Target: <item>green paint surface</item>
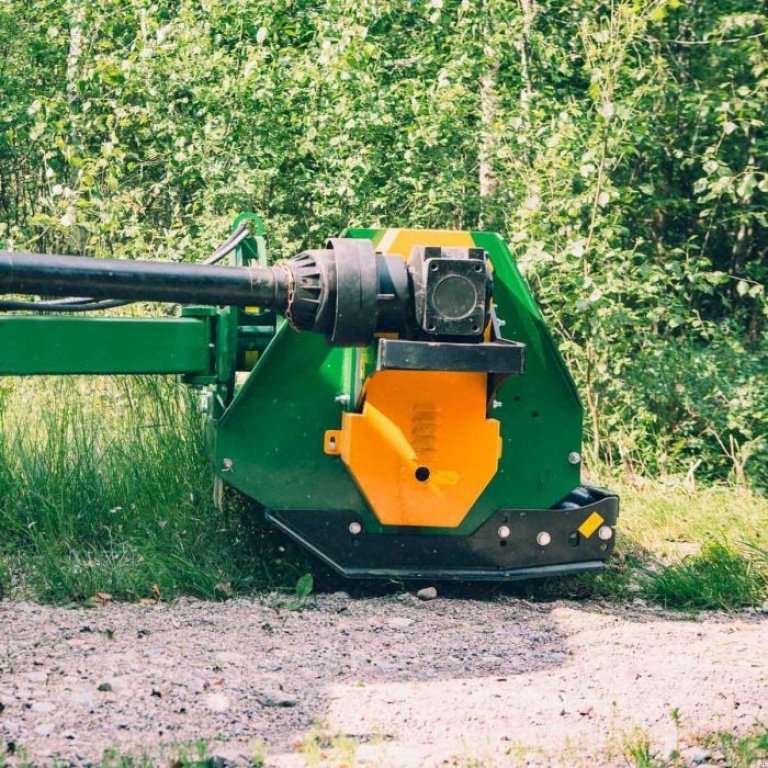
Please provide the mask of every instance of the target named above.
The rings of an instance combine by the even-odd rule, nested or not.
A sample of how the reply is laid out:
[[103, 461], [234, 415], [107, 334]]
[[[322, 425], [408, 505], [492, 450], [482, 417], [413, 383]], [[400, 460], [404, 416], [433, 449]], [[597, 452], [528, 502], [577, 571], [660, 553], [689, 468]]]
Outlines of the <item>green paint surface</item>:
[[[256, 366], [217, 425], [215, 432], [215, 466], [225, 481], [268, 507], [276, 509], [359, 509], [364, 503], [351, 477], [338, 457], [325, 455], [323, 448], [325, 431], [340, 427], [341, 409], [335, 398], [344, 391], [348, 366], [352, 350], [328, 347], [323, 337], [313, 333], [298, 333], [284, 323], [260, 358]], [[221, 471], [229, 463], [231, 459], [231, 470]]]
[[73, 374], [122, 374], [135, 373], [158, 374], [206, 374], [212, 372], [211, 336], [209, 320], [186, 318], [145, 318], [34, 316], [0, 316], [0, 375]]
[[[358, 362], [362, 350], [329, 348], [320, 335], [295, 332], [284, 323], [216, 427], [215, 467], [224, 480], [269, 508], [315, 511], [334, 509], [354, 510], [362, 516], [369, 531], [387, 531], [381, 527], [340, 458], [323, 453], [324, 431], [339, 428], [344, 405], [337, 402], [338, 395], [355, 394], [359, 385]], [[529, 290], [504, 242], [496, 234], [472, 233], [475, 243], [489, 253], [495, 276], [494, 302], [506, 337], [526, 344], [526, 374], [505, 380], [496, 396], [501, 405], [488, 415], [502, 422], [503, 452], [496, 475], [457, 529], [443, 529], [446, 534], [466, 534], [474, 530], [499, 508], [549, 508], [580, 484], [580, 470], [568, 461], [569, 452], [580, 452], [582, 413], [576, 390]], [[379, 240], [384, 230], [352, 229], [345, 236]]]

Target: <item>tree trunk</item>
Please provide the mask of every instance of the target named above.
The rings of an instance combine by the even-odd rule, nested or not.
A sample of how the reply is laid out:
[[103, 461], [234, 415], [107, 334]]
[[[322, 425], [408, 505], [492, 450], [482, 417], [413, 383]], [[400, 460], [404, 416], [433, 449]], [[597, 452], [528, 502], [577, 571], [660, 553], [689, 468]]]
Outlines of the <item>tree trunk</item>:
[[480, 206], [479, 226], [481, 229], [488, 225], [492, 217], [488, 210], [489, 204], [494, 196], [497, 188], [497, 179], [493, 166], [493, 158], [497, 141], [495, 129], [498, 107], [498, 97], [497, 88], [498, 66], [493, 64], [480, 79], [481, 132], [479, 154], [479, 184]]

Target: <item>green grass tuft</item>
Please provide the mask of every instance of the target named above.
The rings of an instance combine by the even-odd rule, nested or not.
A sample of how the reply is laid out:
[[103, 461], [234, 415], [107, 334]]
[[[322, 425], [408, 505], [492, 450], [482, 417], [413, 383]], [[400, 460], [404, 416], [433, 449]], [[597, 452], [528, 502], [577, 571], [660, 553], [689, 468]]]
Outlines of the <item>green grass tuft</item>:
[[[696, 740], [704, 747], [711, 751], [712, 756], [710, 765], [715, 763], [732, 768], [755, 768], [765, 765], [768, 760], [768, 727], [756, 724], [750, 733], [739, 736], [726, 732], [717, 732], [708, 734]], [[636, 730], [624, 738], [623, 751], [628, 765], [634, 768], [686, 768], [691, 764], [675, 750], [667, 758], [656, 752], [647, 734], [641, 730]]]
[[688, 609], [733, 609], [759, 605], [765, 597], [768, 576], [758, 561], [745, 555], [726, 543], [714, 541], [707, 543], [699, 554], [688, 556], [679, 562], [663, 567], [659, 571], [647, 570], [642, 581], [644, 596], [671, 608]]
[[170, 598], [182, 593], [208, 598], [223, 598], [249, 589], [293, 585], [306, 568], [298, 551], [280, 552], [285, 543], [263, 524], [259, 508], [233, 497], [222, 512], [213, 506], [213, 480], [202, 423], [193, 395], [174, 380], [148, 377], [121, 377], [109, 379], [55, 379], [13, 382], [2, 391], [2, 422], [0, 434], [0, 558], [18, 563], [26, 586], [39, 598], [55, 602], [83, 601], [103, 592], [117, 599]]
[[721, 733], [713, 735], [705, 739], [704, 743], [712, 749], [721, 752], [724, 758], [724, 764], [733, 768], [754, 768], [758, 766], [762, 768], [768, 764], [768, 726], [763, 726], [758, 730], [746, 736], [738, 737], [728, 733]]

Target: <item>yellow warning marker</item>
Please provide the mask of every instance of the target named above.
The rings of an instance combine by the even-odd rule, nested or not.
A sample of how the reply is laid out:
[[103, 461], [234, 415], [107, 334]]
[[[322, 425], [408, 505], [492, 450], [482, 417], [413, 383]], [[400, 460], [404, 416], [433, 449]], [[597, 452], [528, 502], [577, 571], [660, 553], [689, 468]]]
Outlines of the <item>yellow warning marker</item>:
[[586, 538], [590, 538], [601, 525], [604, 521], [604, 518], [597, 512], [593, 512], [581, 525], [577, 530]]

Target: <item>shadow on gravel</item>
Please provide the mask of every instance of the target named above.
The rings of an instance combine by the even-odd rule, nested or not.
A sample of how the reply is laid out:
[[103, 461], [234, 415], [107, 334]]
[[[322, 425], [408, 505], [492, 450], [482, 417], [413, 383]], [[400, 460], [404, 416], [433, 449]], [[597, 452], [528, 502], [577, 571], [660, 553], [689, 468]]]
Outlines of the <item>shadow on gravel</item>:
[[[99, 762], [105, 750], [119, 741], [121, 752], [134, 753], [203, 740], [223, 754], [247, 754], [255, 741], [265, 741], [270, 751], [296, 751], [340, 707], [349, 706], [350, 692], [366, 692], [372, 714], [397, 683], [406, 683], [425, 693], [433, 681], [449, 682], [473, 691], [492, 679], [494, 685], [513, 685], [517, 675], [556, 669], [568, 659], [567, 639], [546, 608], [517, 601], [492, 602], [457, 596], [424, 602], [410, 594], [370, 596], [361, 599], [337, 594], [313, 596], [294, 609], [290, 598], [242, 599], [214, 603], [187, 599], [153, 606], [113, 603], [91, 608], [66, 609], [5, 601], [0, 604], [0, 624], [14, 625], [14, 633], [0, 640], [0, 701], [5, 706], [0, 724], [0, 757], [6, 744], [22, 745], [39, 764]], [[374, 718], [363, 719], [361, 732], [349, 735], [359, 742], [387, 738], [386, 723], [376, 723]]]
[[[399, 684], [407, 684], [410, 691], [429, 690], [423, 685], [436, 682], [451, 683], [470, 691], [483, 689], [487, 680], [514, 686], [516, 676], [553, 671], [569, 659], [567, 638], [559, 624], [550, 617], [548, 608], [519, 601], [492, 601], [481, 591], [477, 600], [468, 585], [454, 585], [450, 591], [440, 586], [441, 598], [425, 602], [393, 585], [390, 590], [376, 585], [377, 596], [373, 598], [371, 585], [359, 584], [350, 590], [347, 582], [344, 594], [322, 595], [302, 613], [306, 624], [300, 640], [302, 657], [317, 660], [316, 678], [309, 683], [302, 701], [305, 718], [321, 724], [329, 720], [329, 714], [349, 706], [345, 701], [353, 691], [356, 698], [366, 699], [368, 712], [361, 722], [375, 725], [377, 704], [397, 694]], [[379, 723], [367, 731], [337, 734], [363, 742], [390, 738], [385, 723]], [[285, 747], [306, 741], [310, 732], [301, 728], [283, 732], [281, 742]], [[284, 627], [288, 634], [299, 628], [303, 619], [299, 616]], [[326, 628], [318, 632], [312, 629], [318, 618]]]

